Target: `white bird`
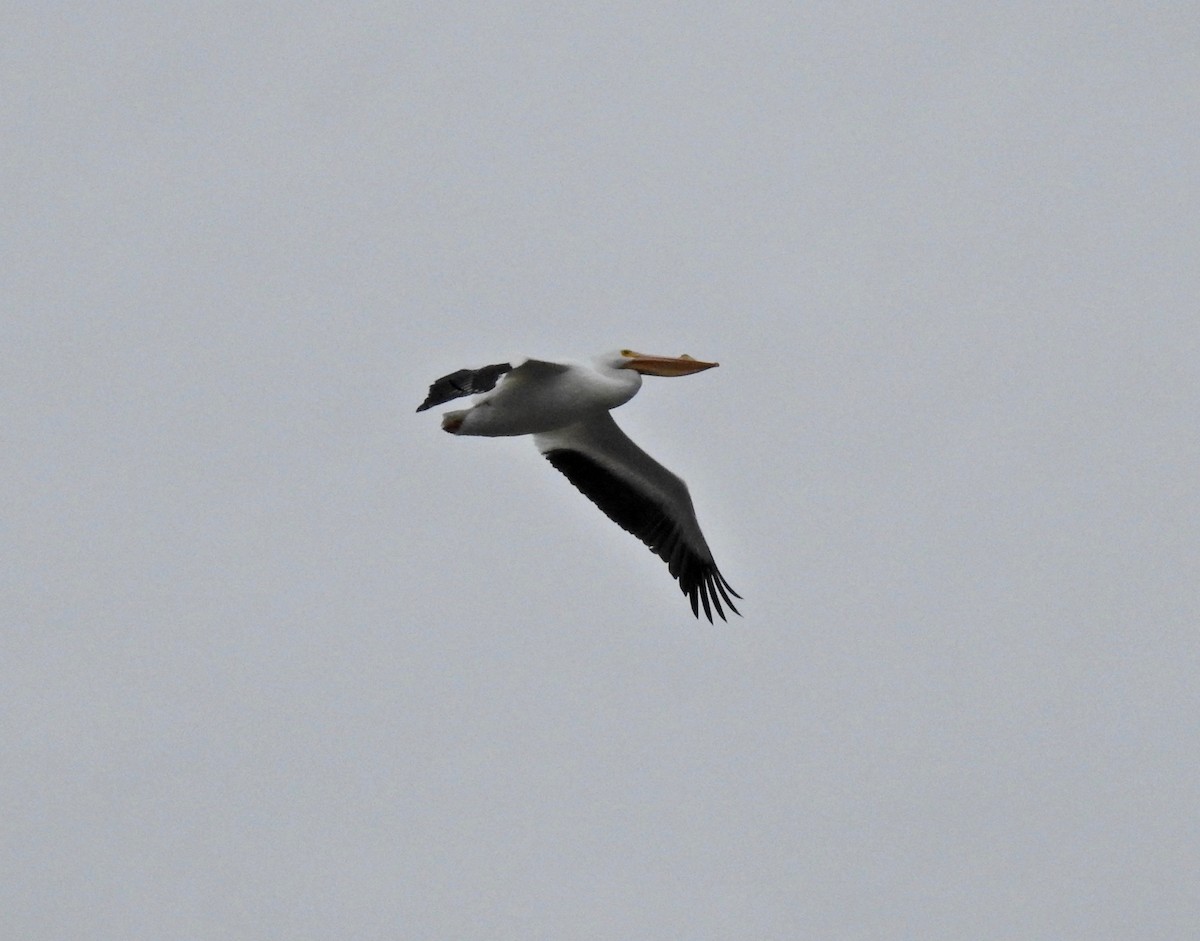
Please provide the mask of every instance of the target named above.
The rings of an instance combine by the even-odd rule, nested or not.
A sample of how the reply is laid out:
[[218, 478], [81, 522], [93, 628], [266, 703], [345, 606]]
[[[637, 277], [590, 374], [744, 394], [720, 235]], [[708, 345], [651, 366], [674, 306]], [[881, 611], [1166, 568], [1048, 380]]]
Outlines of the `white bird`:
[[545, 457], [612, 520], [637, 537], [666, 562], [697, 617], [700, 603], [710, 623], [713, 609], [725, 620], [722, 602], [740, 615], [729, 596], [741, 598], [721, 575], [700, 528], [686, 484], [638, 447], [617, 425], [608, 412], [630, 400], [640, 389], [643, 375], [674, 377], [688, 375], [717, 366], [685, 355], [678, 357], [650, 356], [624, 350], [581, 362], [526, 359], [514, 367], [508, 363], [457, 371], [434, 382], [418, 412], [463, 396], [480, 393], [471, 408], [444, 413], [442, 429], [456, 435], [493, 436], [534, 435], [534, 443]]

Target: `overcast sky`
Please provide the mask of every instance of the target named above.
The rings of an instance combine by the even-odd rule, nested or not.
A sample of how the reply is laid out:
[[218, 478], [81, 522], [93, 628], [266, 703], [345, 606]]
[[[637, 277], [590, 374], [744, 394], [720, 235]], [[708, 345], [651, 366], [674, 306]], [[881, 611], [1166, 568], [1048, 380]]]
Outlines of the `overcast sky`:
[[[9, 4], [0, 21], [4, 315], [0, 330], [2, 565], [0, 909], [8, 936], [26, 941], [237, 939], [1186, 939], [1200, 923], [1200, 98], [1200, 16], [1194, 3]], [[634, 439], [687, 480], [721, 570], [745, 599], [742, 620], [698, 624], [661, 562], [584, 500], [525, 440], [450, 438], [417, 405], [438, 375], [523, 354], [585, 356], [620, 347], [718, 360], [721, 368], [676, 381], [650, 379], [616, 418]]]

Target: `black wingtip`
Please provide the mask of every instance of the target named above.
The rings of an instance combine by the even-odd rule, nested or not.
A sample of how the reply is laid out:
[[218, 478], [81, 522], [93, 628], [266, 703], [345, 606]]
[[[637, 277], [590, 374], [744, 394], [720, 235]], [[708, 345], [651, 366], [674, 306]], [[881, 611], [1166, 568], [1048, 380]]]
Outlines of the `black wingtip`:
[[431, 385], [426, 400], [417, 408], [418, 412], [463, 396], [491, 391], [496, 385], [500, 377], [511, 370], [511, 364], [506, 363], [487, 366], [477, 369], [462, 369], [440, 378]]
[[711, 572], [703, 576], [695, 584], [685, 587], [681, 582], [681, 588], [689, 598], [694, 616], [699, 620], [701, 605], [709, 623], [715, 624], [712, 612], [713, 608], [722, 621], [729, 622], [724, 609], [727, 608], [739, 617], [743, 616], [731, 599], [731, 595], [739, 599], [742, 597], [733, 589], [714, 566]]

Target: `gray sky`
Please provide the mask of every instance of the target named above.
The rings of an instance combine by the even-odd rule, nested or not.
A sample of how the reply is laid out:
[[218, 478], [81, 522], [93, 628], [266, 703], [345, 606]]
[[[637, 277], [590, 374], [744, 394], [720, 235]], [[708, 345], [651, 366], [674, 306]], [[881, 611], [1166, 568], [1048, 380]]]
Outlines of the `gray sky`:
[[[207, 4], [9, 5], [0, 32], [3, 114], [3, 594], [0, 904], [10, 936], [31, 939], [1001, 939], [1191, 938], [1200, 919], [1200, 551], [1200, 315], [1200, 18], [1193, 4], [863, 4]], [[577, 494], [524, 440], [451, 439], [414, 407], [440, 374], [521, 354], [586, 355], [620, 347], [720, 360], [722, 368], [677, 382], [653, 381], [615, 417], [634, 438], [687, 480], [722, 571], [745, 597], [744, 620], [698, 625], [661, 563]]]

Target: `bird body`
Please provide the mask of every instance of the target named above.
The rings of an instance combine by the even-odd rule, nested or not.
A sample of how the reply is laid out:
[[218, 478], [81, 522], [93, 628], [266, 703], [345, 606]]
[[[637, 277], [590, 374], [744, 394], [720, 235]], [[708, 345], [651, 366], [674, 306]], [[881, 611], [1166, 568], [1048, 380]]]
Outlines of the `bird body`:
[[528, 359], [508, 372], [495, 390], [480, 397], [471, 409], [447, 413], [443, 426], [457, 434], [483, 436], [512, 436], [548, 432], [574, 423], [582, 418], [604, 413], [629, 401], [640, 390], [642, 375], [631, 369], [597, 369], [594, 364], [570, 361], [558, 362]]
[[723, 620], [722, 600], [734, 613], [738, 613], [729, 595], [739, 598], [717, 568], [698, 523], [686, 484], [636, 445], [617, 425], [608, 412], [632, 399], [642, 386], [642, 375], [684, 376], [717, 366], [687, 357], [657, 357], [621, 350], [585, 362], [526, 359], [517, 366], [498, 364], [475, 370], [460, 370], [434, 382], [418, 412], [464, 395], [479, 394], [471, 408], [445, 413], [442, 428], [455, 435], [478, 436], [532, 435], [541, 453], [605, 514], [663, 558], [689, 600], [696, 617], [701, 603], [710, 622], [713, 608]]

